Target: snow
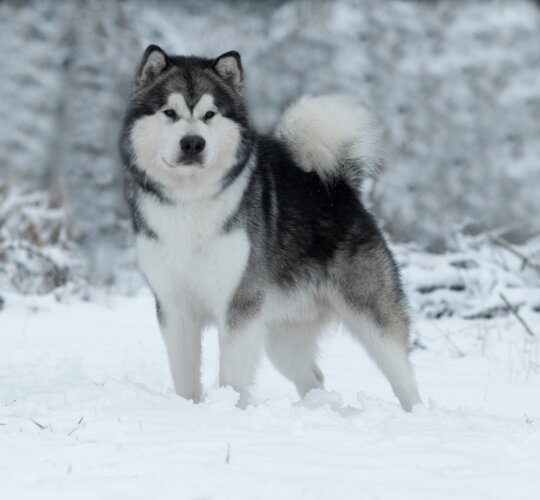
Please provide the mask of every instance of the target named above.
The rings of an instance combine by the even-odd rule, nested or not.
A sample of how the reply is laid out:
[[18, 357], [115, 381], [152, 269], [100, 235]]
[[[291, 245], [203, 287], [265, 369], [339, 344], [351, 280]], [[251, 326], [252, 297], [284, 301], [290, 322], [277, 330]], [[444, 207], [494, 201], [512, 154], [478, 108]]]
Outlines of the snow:
[[[0, 498], [65, 498], [136, 499], [159, 495], [159, 499], [395, 499], [538, 499], [538, 472], [540, 468], [540, 374], [539, 337], [530, 337], [512, 314], [500, 314], [488, 319], [467, 319], [467, 307], [435, 318], [421, 306], [426, 297], [458, 307], [447, 297], [476, 290], [478, 300], [489, 295], [486, 283], [494, 272], [494, 262], [482, 262], [483, 246], [475, 253], [431, 257], [400, 246], [398, 250], [415, 317], [412, 359], [425, 405], [408, 414], [402, 411], [384, 379], [361, 349], [339, 326], [328, 332], [322, 345], [321, 366], [326, 376], [326, 391], [314, 391], [301, 402], [290, 385], [264, 359], [254, 390], [256, 405], [244, 411], [234, 407], [238, 396], [229, 388], [216, 388], [218, 349], [216, 331], [210, 330], [205, 333], [203, 379], [207, 397], [199, 406], [175, 396], [150, 294], [144, 291], [133, 297], [115, 296], [93, 291], [86, 302], [69, 294], [23, 296], [13, 293], [4, 294], [5, 304], [0, 316]], [[540, 334], [540, 291], [530, 285], [531, 277], [509, 258], [506, 263], [516, 278], [508, 285], [499, 275], [490, 300], [501, 290], [515, 303], [521, 304], [519, 312], [535, 332]], [[466, 289], [460, 292], [444, 287], [449, 265], [464, 259], [470, 263], [460, 269]], [[425, 267], [432, 268], [435, 291], [415, 291], [426, 284]]]

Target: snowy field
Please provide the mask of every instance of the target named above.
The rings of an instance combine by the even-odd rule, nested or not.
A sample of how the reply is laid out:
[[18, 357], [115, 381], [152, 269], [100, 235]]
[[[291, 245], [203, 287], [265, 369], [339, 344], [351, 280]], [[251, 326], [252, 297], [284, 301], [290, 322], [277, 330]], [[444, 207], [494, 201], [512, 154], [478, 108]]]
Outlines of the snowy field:
[[229, 389], [217, 389], [217, 332], [206, 332], [203, 377], [207, 398], [196, 406], [174, 395], [150, 295], [144, 291], [133, 297], [105, 296], [96, 292], [86, 302], [72, 297], [6, 295], [0, 318], [0, 498], [8, 500], [33, 498], [48, 499], [245, 499], [540, 499], [540, 358], [538, 337], [531, 337], [500, 300], [500, 291], [515, 305], [530, 328], [540, 333], [540, 289], [529, 285], [533, 275], [519, 269], [519, 260], [483, 247], [471, 255], [433, 256], [401, 250], [399, 254], [415, 317], [412, 358], [425, 405], [406, 415], [399, 407], [386, 382], [357, 344], [338, 328], [328, 334], [323, 343], [321, 365], [326, 376], [327, 392], [311, 393], [300, 402], [291, 385], [264, 360], [254, 392], [257, 405], [244, 411], [235, 408], [236, 395]]

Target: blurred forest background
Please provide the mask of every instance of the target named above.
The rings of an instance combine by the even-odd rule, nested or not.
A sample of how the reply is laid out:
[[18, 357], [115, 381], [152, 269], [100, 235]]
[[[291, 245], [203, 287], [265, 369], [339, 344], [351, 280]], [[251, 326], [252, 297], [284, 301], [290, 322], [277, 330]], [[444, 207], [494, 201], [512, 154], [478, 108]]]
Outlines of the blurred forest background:
[[540, 232], [540, 8], [532, 1], [291, 0], [218, 2], [210, 0], [141, 2], [137, 0], [69, 0], [18, 1], [0, 1], [0, 287], [27, 293], [45, 293], [72, 280], [130, 290], [138, 286], [129, 222], [121, 188], [122, 172], [117, 151], [117, 137], [135, 65], [147, 44], [154, 43], [173, 53], [213, 56], [234, 48], [242, 54], [253, 121], [260, 131], [270, 131], [285, 107], [302, 94], [344, 89], [360, 96], [378, 115], [387, 128], [390, 157], [389, 167], [379, 180], [368, 187], [366, 198], [394, 242], [409, 242], [417, 248], [440, 253], [452, 250], [462, 234], [475, 235], [495, 231], [511, 244], [524, 244]]

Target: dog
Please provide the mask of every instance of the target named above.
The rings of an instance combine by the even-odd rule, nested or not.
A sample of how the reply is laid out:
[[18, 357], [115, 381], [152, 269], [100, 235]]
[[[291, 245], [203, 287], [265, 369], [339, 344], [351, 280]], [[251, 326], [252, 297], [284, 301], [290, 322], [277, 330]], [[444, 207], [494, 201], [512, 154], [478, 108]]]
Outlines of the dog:
[[250, 390], [263, 347], [278, 371], [293, 382], [302, 397], [312, 389], [323, 388], [324, 378], [317, 362], [319, 336], [329, 321], [338, 320], [360, 341], [390, 383], [403, 408], [408, 412], [420, 399], [408, 355], [409, 314], [396, 263], [374, 219], [361, 202], [362, 179], [383, 161], [380, 130], [365, 108], [352, 97], [341, 95], [305, 97], [287, 109], [272, 136], [259, 135], [251, 126], [243, 92], [244, 75], [240, 54], [232, 50], [214, 59], [170, 55], [156, 45], [148, 46], [137, 68], [120, 138], [120, 149], [125, 168], [125, 188], [142, 272], [155, 296], [158, 321], [167, 350], [176, 394], [199, 403], [202, 393], [200, 377], [202, 329], [210, 325], [218, 326], [220, 349], [219, 385], [230, 386], [239, 393], [239, 407], [250, 405]]

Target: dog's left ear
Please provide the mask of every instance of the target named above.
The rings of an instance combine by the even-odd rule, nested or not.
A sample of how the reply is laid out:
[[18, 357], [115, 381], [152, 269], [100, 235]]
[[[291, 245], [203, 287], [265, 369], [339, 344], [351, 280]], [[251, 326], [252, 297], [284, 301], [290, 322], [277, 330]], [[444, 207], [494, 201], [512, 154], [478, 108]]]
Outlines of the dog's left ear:
[[240, 54], [236, 51], [230, 51], [223, 54], [214, 60], [213, 66], [217, 73], [240, 94], [242, 90], [243, 76], [243, 72]]

